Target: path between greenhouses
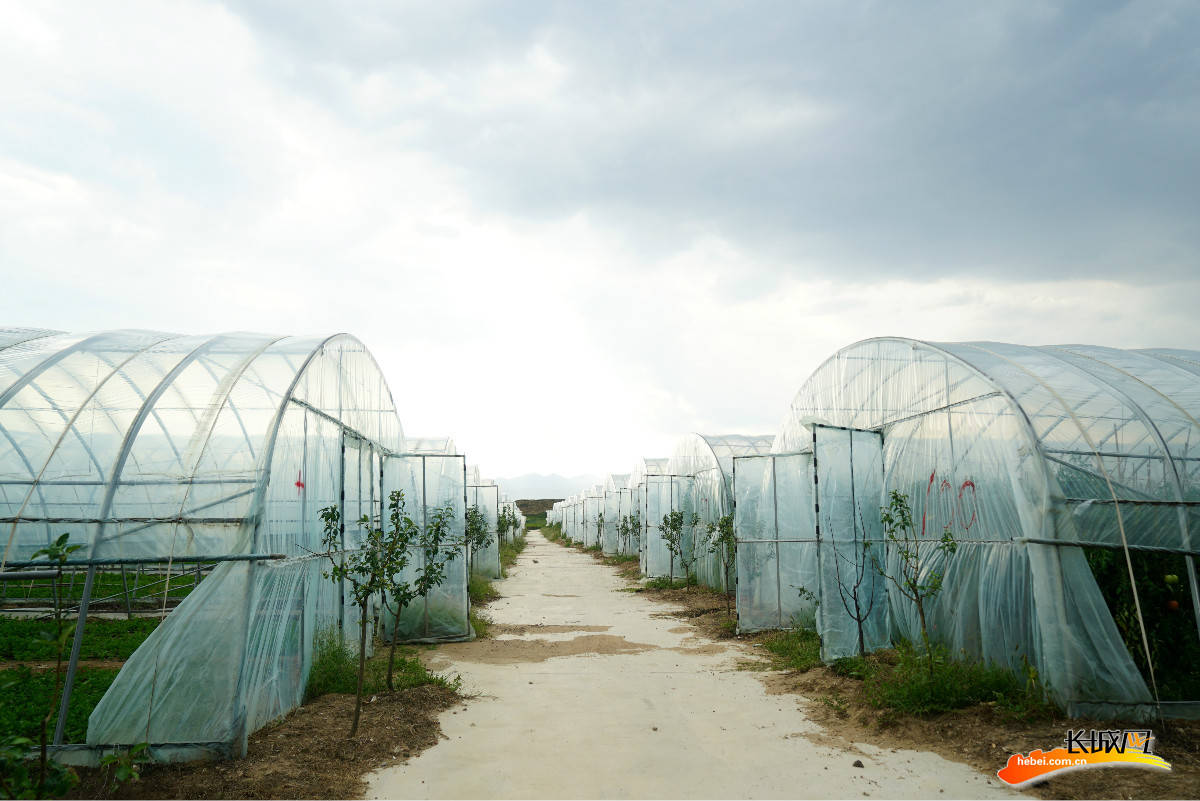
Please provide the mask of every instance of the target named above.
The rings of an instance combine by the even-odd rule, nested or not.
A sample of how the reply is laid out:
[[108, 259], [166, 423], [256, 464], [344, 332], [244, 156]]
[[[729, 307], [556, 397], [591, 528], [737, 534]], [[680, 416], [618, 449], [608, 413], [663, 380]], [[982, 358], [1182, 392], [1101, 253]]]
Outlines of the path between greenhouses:
[[994, 778], [930, 753], [884, 750], [862, 743], [857, 752], [821, 743], [821, 728], [806, 717], [796, 696], [769, 694], [753, 672], [737, 670], [736, 663], [749, 655], [745, 646], [702, 638], [678, 619], [661, 616], [669, 607], [625, 591], [616, 573], [585, 554], [550, 543], [537, 532], [529, 532], [527, 548], [497, 588], [504, 596], [487, 609], [497, 625], [493, 639], [444, 646], [428, 653], [430, 667], [461, 674], [465, 692], [481, 695], [441, 715], [444, 740], [407, 762], [370, 774], [367, 798], [981, 798], [1017, 796]]

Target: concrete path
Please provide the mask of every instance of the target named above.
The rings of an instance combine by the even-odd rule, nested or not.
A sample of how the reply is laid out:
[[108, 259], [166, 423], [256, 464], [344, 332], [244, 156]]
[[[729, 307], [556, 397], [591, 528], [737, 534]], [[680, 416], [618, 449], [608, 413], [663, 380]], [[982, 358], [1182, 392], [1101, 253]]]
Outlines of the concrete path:
[[442, 715], [441, 724], [447, 739], [410, 761], [369, 775], [368, 798], [1017, 798], [995, 778], [929, 753], [883, 750], [864, 744], [857, 753], [821, 743], [819, 727], [805, 716], [795, 695], [768, 695], [755, 673], [735, 668], [749, 654], [743, 646], [700, 639], [681, 620], [660, 616], [670, 608], [626, 591], [613, 570], [598, 564], [589, 556], [548, 542], [538, 532], [529, 532], [527, 548], [498, 589], [504, 596], [487, 610], [500, 628], [495, 639], [444, 646], [429, 654], [431, 667], [462, 674], [465, 692], [482, 696]]

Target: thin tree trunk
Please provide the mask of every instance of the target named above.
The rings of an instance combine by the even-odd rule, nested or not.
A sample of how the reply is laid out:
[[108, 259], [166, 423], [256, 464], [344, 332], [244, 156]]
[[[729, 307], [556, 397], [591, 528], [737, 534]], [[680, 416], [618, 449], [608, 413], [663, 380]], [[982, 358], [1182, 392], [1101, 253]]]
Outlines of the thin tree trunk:
[[397, 608], [395, 616], [389, 653], [387, 679], [387, 686], [389, 690], [394, 690], [393, 681], [393, 673], [394, 659], [397, 645], [400, 616], [402, 609], [397, 599]]
[[934, 668], [931, 648], [927, 632], [925, 613], [921, 599], [918, 597], [916, 604], [919, 616], [923, 641], [926, 654], [929, 673], [931, 679], [933, 678]]
[[726, 586], [726, 591], [727, 617], [732, 617], [731, 596], [733, 586], [729, 574], [730, 572], [728, 563], [725, 568]]
[[360, 720], [365, 669], [366, 655], [365, 650], [367, 627], [367, 602], [365, 599], [360, 605], [360, 641], [359, 664], [356, 692], [356, 702], [349, 739], [355, 738]]

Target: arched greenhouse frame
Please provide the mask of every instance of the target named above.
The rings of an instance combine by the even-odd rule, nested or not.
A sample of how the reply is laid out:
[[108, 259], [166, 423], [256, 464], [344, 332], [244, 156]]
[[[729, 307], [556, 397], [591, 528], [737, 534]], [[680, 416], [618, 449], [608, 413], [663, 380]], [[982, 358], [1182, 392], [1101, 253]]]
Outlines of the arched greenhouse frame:
[[[913, 608], [863, 562], [882, 552], [894, 573], [898, 556], [883, 536], [878, 513], [894, 490], [909, 499], [928, 572], [944, 572], [944, 588], [932, 603], [929, 622], [935, 638], [957, 653], [1022, 671], [1031, 665], [1059, 703], [1074, 715], [1200, 717], [1200, 602], [1195, 565], [1200, 512], [1200, 352], [1174, 350], [1126, 350], [1082, 345], [1033, 347], [996, 343], [932, 343], [896, 337], [859, 342], [838, 352], [814, 372], [797, 394], [771, 455], [736, 460], [739, 625], [744, 631], [808, 620], [821, 634], [826, 659], [920, 635]], [[846, 599], [857, 582], [864, 611], [868, 593], [876, 599], [860, 631]], [[952, 556], [937, 550], [937, 541], [948, 531], [959, 544]]]

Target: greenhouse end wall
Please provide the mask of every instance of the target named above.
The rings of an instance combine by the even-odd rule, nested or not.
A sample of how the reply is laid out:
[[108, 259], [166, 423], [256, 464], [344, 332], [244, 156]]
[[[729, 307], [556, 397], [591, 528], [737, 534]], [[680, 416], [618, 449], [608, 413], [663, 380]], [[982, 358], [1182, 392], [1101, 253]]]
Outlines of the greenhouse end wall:
[[[196, 337], [138, 331], [74, 334], [43, 332], [35, 337], [6, 330], [0, 336], [0, 512], [8, 532], [4, 563], [26, 559], [64, 530], [92, 563], [89, 578], [106, 571], [112, 560], [145, 559], [171, 564], [202, 557], [224, 558], [131, 656], [89, 718], [87, 742], [107, 745], [146, 742], [242, 753], [249, 733], [301, 703], [317, 632], [325, 628], [353, 630], [357, 608], [347, 604], [343, 588], [321, 577], [321, 507], [343, 504], [343, 519], [378, 504], [380, 459], [403, 448], [403, 436], [388, 387], [367, 350], [350, 336], [310, 339], [239, 334]], [[351, 524], [343, 534], [347, 548], [359, 543], [359, 534]], [[89, 580], [76, 636], [86, 630]]]

